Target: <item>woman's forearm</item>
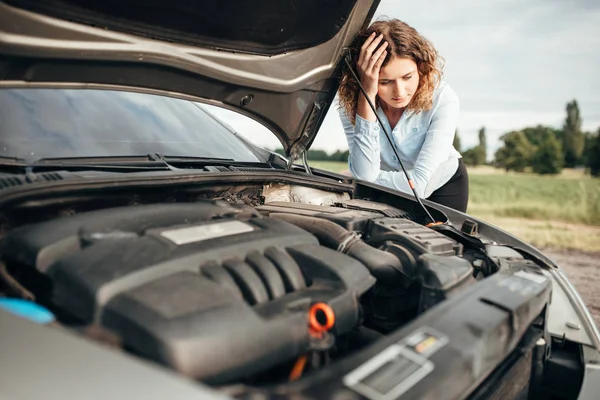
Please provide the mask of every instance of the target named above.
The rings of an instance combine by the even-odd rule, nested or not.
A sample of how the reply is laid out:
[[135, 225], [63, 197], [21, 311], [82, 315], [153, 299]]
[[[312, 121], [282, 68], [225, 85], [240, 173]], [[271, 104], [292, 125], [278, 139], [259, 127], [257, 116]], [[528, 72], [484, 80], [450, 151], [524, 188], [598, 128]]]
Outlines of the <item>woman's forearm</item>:
[[[374, 112], [371, 108], [367, 100], [364, 95], [360, 92], [357, 107], [357, 115], [368, 121], [372, 122], [376, 122], [377, 120], [376, 116]], [[373, 105], [375, 105], [375, 101], [376, 95], [368, 95]]]
[[354, 176], [365, 181], [374, 182], [378, 177], [380, 170], [380, 156], [381, 150], [379, 132], [379, 127], [377, 122], [369, 121], [357, 114], [351, 140], [349, 142], [349, 166], [350, 170]]
[[380, 153], [379, 130], [378, 123], [373, 121], [369, 121], [365, 119], [357, 113], [355, 116], [355, 122], [352, 123], [345, 110], [342, 108], [339, 109], [340, 120], [342, 124], [348, 144], [349, 154], [348, 162], [351, 173], [356, 178], [372, 182], [377, 179], [380, 168]]

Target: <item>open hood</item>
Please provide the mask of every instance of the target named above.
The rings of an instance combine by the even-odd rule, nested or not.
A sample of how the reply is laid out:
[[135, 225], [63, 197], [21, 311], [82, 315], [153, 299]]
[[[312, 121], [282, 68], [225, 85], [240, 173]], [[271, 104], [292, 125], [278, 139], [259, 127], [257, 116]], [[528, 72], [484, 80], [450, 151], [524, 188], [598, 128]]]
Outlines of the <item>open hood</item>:
[[187, 0], [152, 0], [141, 2], [133, 0], [4, 0], [0, 2], [0, 86], [96, 87], [124, 87], [139, 91], [160, 93], [197, 100], [201, 99], [233, 109], [260, 121], [279, 138], [287, 154], [299, 153], [309, 148], [323, 119], [335, 96], [344, 47], [349, 45], [359, 30], [371, 20], [380, 0], [229, 0], [209, 1]]

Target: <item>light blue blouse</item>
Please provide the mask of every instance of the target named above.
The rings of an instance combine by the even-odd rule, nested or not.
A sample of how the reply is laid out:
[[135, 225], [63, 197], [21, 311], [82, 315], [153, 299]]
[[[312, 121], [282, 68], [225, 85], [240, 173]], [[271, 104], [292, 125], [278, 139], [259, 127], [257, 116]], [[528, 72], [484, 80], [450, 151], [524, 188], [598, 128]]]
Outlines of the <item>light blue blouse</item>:
[[[458, 161], [461, 155], [453, 146], [453, 142], [459, 113], [459, 99], [448, 83], [442, 81], [434, 92], [432, 109], [417, 113], [406, 109], [393, 129], [380, 106], [377, 112], [386, 128], [390, 132], [401, 160], [411, 176], [419, 197], [426, 198], [451, 179], [458, 167]], [[348, 143], [349, 151], [349, 168], [354, 177], [411, 194], [411, 189], [396, 157], [377, 121], [368, 121], [357, 115], [355, 125], [351, 123], [342, 107], [339, 112]]]

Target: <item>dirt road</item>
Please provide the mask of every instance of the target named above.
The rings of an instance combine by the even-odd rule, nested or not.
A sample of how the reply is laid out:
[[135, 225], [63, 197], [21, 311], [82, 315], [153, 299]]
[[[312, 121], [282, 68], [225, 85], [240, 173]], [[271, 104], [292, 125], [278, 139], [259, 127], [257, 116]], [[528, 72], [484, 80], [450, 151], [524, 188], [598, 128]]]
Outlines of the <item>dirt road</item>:
[[600, 328], [600, 253], [587, 253], [579, 251], [573, 251], [569, 250], [561, 251], [547, 249], [543, 251], [563, 269], [565, 274], [571, 281], [585, 302], [596, 321], [596, 323]]

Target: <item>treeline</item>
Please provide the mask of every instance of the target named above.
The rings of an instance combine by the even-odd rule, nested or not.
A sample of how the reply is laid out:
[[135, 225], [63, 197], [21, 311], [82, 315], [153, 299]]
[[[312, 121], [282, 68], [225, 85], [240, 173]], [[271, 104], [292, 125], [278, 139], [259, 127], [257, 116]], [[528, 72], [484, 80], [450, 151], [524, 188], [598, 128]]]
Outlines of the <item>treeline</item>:
[[[522, 172], [528, 169], [539, 174], [558, 174], [565, 168], [584, 167], [592, 176], [600, 176], [600, 127], [595, 133], [582, 131], [582, 122], [578, 102], [574, 100], [566, 104], [566, 115], [562, 129], [539, 125], [509, 132], [499, 138], [504, 143], [495, 153], [491, 165], [510, 171]], [[466, 164], [474, 166], [487, 164], [485, 128], [481, 128], [479, 132], [479, 144], [461, 153]], [[461, 151], [458, 130], [455, 135], [454, 144], [458, 151]]]
[[[331, 154], [329, 154], [323, 150], [309, 150], [307, 154], [308, 160], [315, 161], [338, 161], [347, 162], [349, 155], [349, 150], [343, 151], [338, 150]], [[285, 152], [284, 152], [283, 148], [278, 148], [274, 151], [284, 156], [285, 156]]]

